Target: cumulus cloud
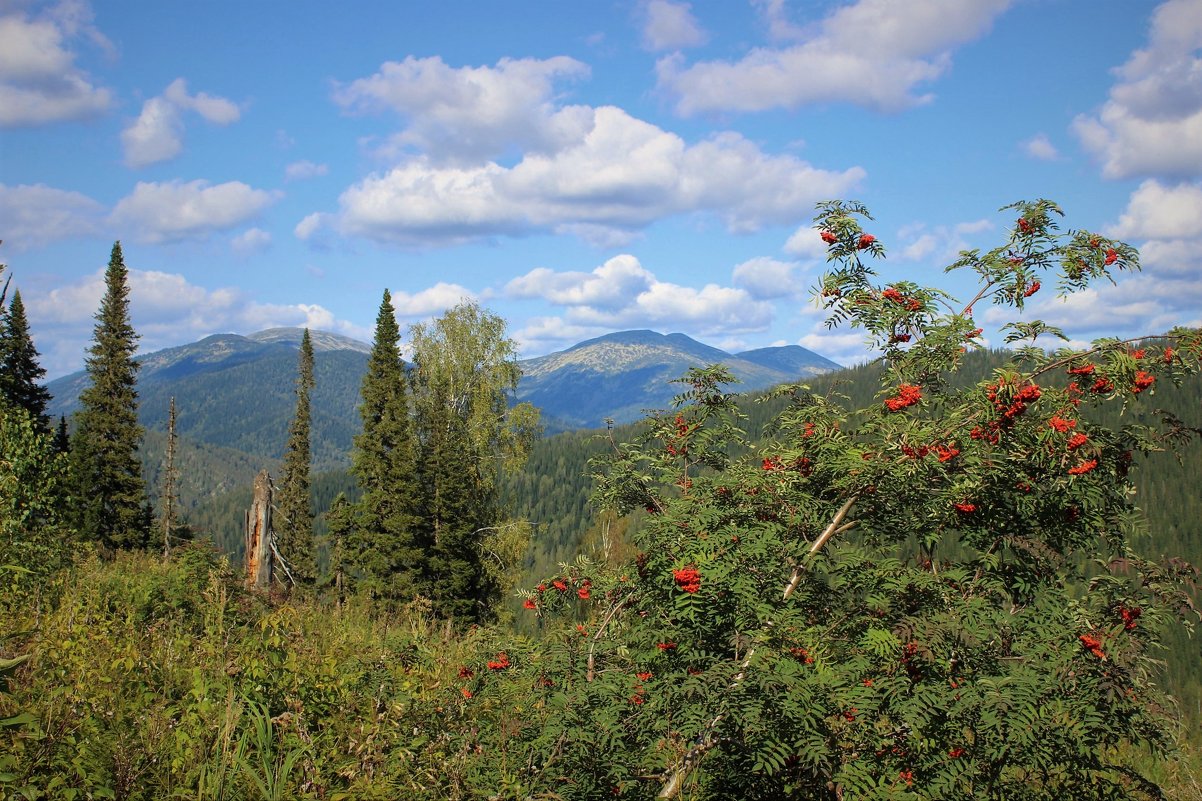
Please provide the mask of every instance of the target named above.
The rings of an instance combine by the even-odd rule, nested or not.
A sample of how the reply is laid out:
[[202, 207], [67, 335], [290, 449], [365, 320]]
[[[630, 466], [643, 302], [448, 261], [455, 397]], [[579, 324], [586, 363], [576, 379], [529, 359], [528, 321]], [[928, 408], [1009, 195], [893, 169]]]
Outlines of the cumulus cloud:
[[0, 127], [32, 126], [89, 117], [107, 110], [113, 100], [109, 89], [93, 85], [91, 78], [75, 64], [76, 53], [70, 48], [75, 40], [85, 35], [97, 44], [108, 43], [90, 24], [91, 15], [85, 3], [62, 3], [34, 18], [19, 10], [0, 14]]
[[390, 140], [383, 153], [395, 156], [418, 151], [434, 161], [471, 162], [498, 158], [516, 151], [552, 152], [580, 139], [589, 123], [589, 109], [579, 106], [559, 106], [555, 90], [557, 81], [588, 76], [588, 66], [564, 55], [547, 59], [502, 59], [494, 66], [452, 68], [438, 57], [416, 58], [411, 56], [400, 62], [386, 62], [375, 74], [335, 89], [334, 100], [345, 109], [358, 113], [390, 111], [400, 116], [406, 126]]
[[188, 111], [194, 112], [210, 123], [225, 126], [240, 119], [240, 111], [237, 105], [226, 99], [201, 92], [190, 96], [184, 78], [178, 78], [167, 87], [162, 95], [146, 100], [141, 113], [121, 134], [126, 164], [131, 167], [142, 167], [173, 158], [182, 151], [184, 128], [183, 112]]
[[692, 13], [690, 4], [668, 0], [649, 0], [642, 9], [643, 19], [642, 35], [644, 47], [652, 51], [673, 50], [701, 45], [706, 42], [707, 36]]
[[528, 153], [512, 168], [492, 162], [474, 166], [440, 166], [424, 158], [414, 158], [382, 174], [371, 175], [342, 193], [337, 223], [344, 233], [403, 244], [449, 243], [501, 234], [515, 235], [585, 225], [594, 236], [603, 231], [632, 232], [668, 215], [703, 212], [717, 215], [732, 232], [750, 232], [770, 224], [789, 223], [807, 214], [816, 199], [845, 195], [865, 174], [858, 166], [839, 172], [819, 169], [791, 155], [770, 156], [738, 134], [724, 133], [690, 146], [677, 135], [632, 117], [617, 107], [590, 109], [590, 124], [581, 139], [552, 153]]
[[1169, 0], [1161, 4], [1153, 15], [1146, 48], [1134, 51], [1126, 63], [1115, 71], [1118, 78], [1107, 101], [1095, 115], [1080, 115], [1074, 122], [1074, 129], [1084, 145], [1100, 160], [1105, 177], [1116, 178], [1151, 175], [1185, 177], [1202, 176], [1202, 4], [1197, 0]]
[[8, 186], [0, 183], [0, 231], [6, 244], [18, 250], [24, 250], [44, 245], [61, 239], [96, 234], [99, 230], [104, 208], [100, 203], [78, 192], [57, 189], [40, 184]]
[[728, 335], [766, 330], [773, 318], [773, 304], [755, 298], [746, 289], [708, 284], [698, 289], [659, 280], [633, 256], [624, 254], [612, 258], [591, 272], [560, 272], [539, 268], [510, 281], [505, 290], [509, 296], [517, 298], [536, 298], [565, 308], [561, 325], [544, 320], [521, 330], [522, 342], [533, 343], [540, 338], [562, 337], [562, 331], [587, 332], [628, 328], [648, 328], [682, 330], [698, 335]]
[[1045, 133], [1040, 133], [1023, 142], [1022, 147], [1023, 151], [1030, 157], [1038, 160], [1049, 161], [1055, 160], [1059, 155], [1058, 151], [1048, 138]]
[[968, 237], [973, 234], [989, 230], [994, 227], [993, 223], [986, 219], [964, 222], [949, 226], [941, 225], [928, 229], [926, 225], [921, 223], [904, 226], [897, 233], [897, 255], [901, 260], [920, 262], [933, 260], [939, 262], [950, 263], [958, 258], [960, 252], [971, 247]]
[[323, 176], [328, 173], [328, 165], [315, 163], [306, 160], [302, 160], [288, 164], [285, 169], [285, 178], [288, 180], [301, 180], [316, 177]]
[[429, 317], [440, 313], [466, 300], [474, 300], [478, 296], [470, 290], [458, 284], [439, 282], [433, 286], [415, 293], [400, 291], [391, 293], [392, 303], [398, 317], [407, 318]]
[[[140, 335], [139, 351], [145, 353], [196, 340], [211, 334], [224, 332], [249, 333], [273, 327], [291, 326], [326, 330], [369, 341], [372, 333], [366, 328], [337, 318], [328, 309], [316, 304], [263, 304], [236, 288], [210, 289], [196, 285], [181, 275], [162, 271], [131, 269], [129, 275], [131, 322]], [[51, 378], [80, 369], [92, 334], [93, 318], [104, 294], [103, 268], [79, 280], [44, 292], [23, 292], [33, 330], [37, 333], [42, 362]]]
[[231, 241], [232, 248], [237, 252], [245, 254], [265, 250], [270, 244], [273, 238], [269, 232], [259, 228], [251, 228], [234, 237]]
[[676, 109], [683, 114], [731, 111], [760, 111], [776, 107], [795, 108], [812, 103], [843, 102], [889, 112], [929, 102], [934, 96], [916, 92], [917, 87], [937, 78], [949, 69], [954, 48], [981, 37], [1014, 0], [913, 0], [904, 4], [888, 0], [861, 0], [832, 12], [805, 34], [790, 25], [784, 25], [779, 3], [761, 3], [778, 37], [803, 39], [791, 46], [755, 48], [738, 61], [711, 61], [688, 64], [678, 53], [660, 60], [657, 66], [659, 87], [677, 98]]
[[174, 181], [163, 183], [139, 182], [132, 193], [118, 202], [109, 217], [109, 224], [119, 230], [129, 230], [140, 242], [160, 243], [202, 238], [215, 231], [233, 228], [256, 217], [279, 197], [281, 193], [255, 189], [241, 182], [228, 182], [212, 186], [202, 179], [189, 182]]
[[1127, 207], [1115, 225], [1106, 230], [1109, 235], [1126, 239], [1155, 239], [1160, 240], [1202, 237], [1202, 185], [1191, 183], [1167, 186], [1156, 180], [1150, 179], [1143, 182], [1131, 195]]
[[737, 287], [744, 289], [756, 300], [769, 300], [804, 295], [806, 288], [799, 278], [804, 266], [796, 262], [786, 262], [766, 257], [759, 257], [744, 262], [736, 266], [732, 273], [732, 283]]
[[840, 364], [849, 366], [864, 363], [876, 357], [878, 354], [870, 350], [867, 344], [865, 335], [861, 332], [829, 331], [821, 326], [816, 326], [814, 330], [798, 339], [795, 343]]

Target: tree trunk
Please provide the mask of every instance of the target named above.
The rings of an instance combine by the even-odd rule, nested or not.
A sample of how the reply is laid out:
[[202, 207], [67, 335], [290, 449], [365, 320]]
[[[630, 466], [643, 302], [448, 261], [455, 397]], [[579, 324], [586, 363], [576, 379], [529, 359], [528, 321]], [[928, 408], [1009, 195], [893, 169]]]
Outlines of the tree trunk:
[[263, 590], [269, 589], [272, 575], [272, 565], [271, 542], [273, 536], [271, 515], [272, 505], [272, 484], [268, 472], [265, 468], [255, 478], [252, 505], [246, 514], [245, 521], [246, 582], [248, 587]]

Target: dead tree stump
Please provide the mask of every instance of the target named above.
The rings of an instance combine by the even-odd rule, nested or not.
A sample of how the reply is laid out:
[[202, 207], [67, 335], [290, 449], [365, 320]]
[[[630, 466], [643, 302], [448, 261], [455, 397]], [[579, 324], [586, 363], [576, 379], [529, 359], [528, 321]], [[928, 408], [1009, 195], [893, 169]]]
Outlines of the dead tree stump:
[[246, 582], [248, 587], [256, 589], [265, 590], [270, 587], [272, 575], [272, 483], [268, 472], [265, 468], [255, 478], [253, 489], [253, 498], [251, 508], [246, 512], [245, 521]]

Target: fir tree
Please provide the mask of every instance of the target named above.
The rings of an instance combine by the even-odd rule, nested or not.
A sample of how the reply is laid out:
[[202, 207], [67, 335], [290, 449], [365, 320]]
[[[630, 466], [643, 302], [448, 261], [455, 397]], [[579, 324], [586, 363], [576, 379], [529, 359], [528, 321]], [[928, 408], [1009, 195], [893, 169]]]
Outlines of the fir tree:
[[395, 599], [409, 598], [421, 590], [424, 573], [424, 544], [417, 538], [419, 503], [414, 440], [404, 368], [399, 352], [399, 332], [389, 292], [385, 290], [377, 318], [373, 347], [362, 386], [360, 412], [363, 424], [362, 433], [354, 439], [352, 471], [363, 493], [355, 509], [356, 524], [348, 537], [345, 562], [348, 578], [373, 595]]
[[311, 449], [310, 444], [311, 415], [310, 394], [314, 386], [314, 356], [309, 330], [305, 329], [301, 342], [296, 390], [297, 402], [294, 418], [290, 426], [278, 501], [277, 533], [279, 550], [288, 564], [292, 577], [300, 583], [311, 585], [316, 577], [316, 563], [313, 544], [313, 517], [311, 509], [310, 486]]
[[85, 366], [91, 383], [80, 395], [81, 408], [75, 415], [76, 429], [71, 441], [70, 472], [72, 519], [79, 536], [106, 549], [147, 547], [149, 539], [150, 510], [137, 452], [143, 431], [137, 420], [136, 363], [134, 358], [137, 336], [130, 321], [127, 276], [119, 241], [113, 246], [105, 277], [106, 290], [94, 330], [93, 343]]
[[0, 392], [9, 402], [26, 410], [40, 430], [50, 432], [46, 408], [51, 396], [45, 388], [37, 383], [46, 373], [38, 362], [38, 353], [30, 336], [25, 310], [19, 291], [14, 291], [11, 303], [6, 313], [0, 311]]
[[58, 426], [53, 441], [55, 451], [64, 455], [68, 453], [70, 445], [70, 439], [68, 431], [67, 422], [65, 416], [60, 415]]

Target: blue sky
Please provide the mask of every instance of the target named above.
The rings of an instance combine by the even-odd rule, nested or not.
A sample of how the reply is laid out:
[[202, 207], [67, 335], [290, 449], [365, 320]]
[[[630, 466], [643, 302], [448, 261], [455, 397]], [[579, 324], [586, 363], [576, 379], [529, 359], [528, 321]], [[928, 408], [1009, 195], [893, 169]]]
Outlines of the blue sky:
[[[468, 296], [506, 317], [524, 356], [543, 354], [610, 331], [634, 328], [683, 333], [730, 350], [796, 342], [845, 364], [865, 358], [860, 333], [826, 330], [809, 294], [824, 265], [821, 243], [810, 226], [815, 202], [831, 198], [861, 199], [875, 213], [870, 229], [889, 250], [882, 277], [938, 284], [965, 298], [972, 289], [941, 272], [961, 248], [999, 245], [1014, 222], [1001, 205], [1046, 196], [1065, 206], [1068, 226], [1102, 231], [1140, 246], [1145, 271], [1066, 302], [1046, 289], [1027, 313], [1063, 326], [1077, 342], [1202, 322], [1202, 0], [815, 0], [422, 3], [211, 0], [201, 3], [0, 0], [0, 252], [25, 300], [36, 344], [52, 377], [81, 368], [111, 243], [120, 238], [131, 275], [133, 320], [145, 352], [223, 332], [247, 333], [279, 325], [307, 325], [368, 340], [383, 288], [392, 291], [402, 325], [427, 319]], [[993, 342], [999, 316], [977, 313]]]

